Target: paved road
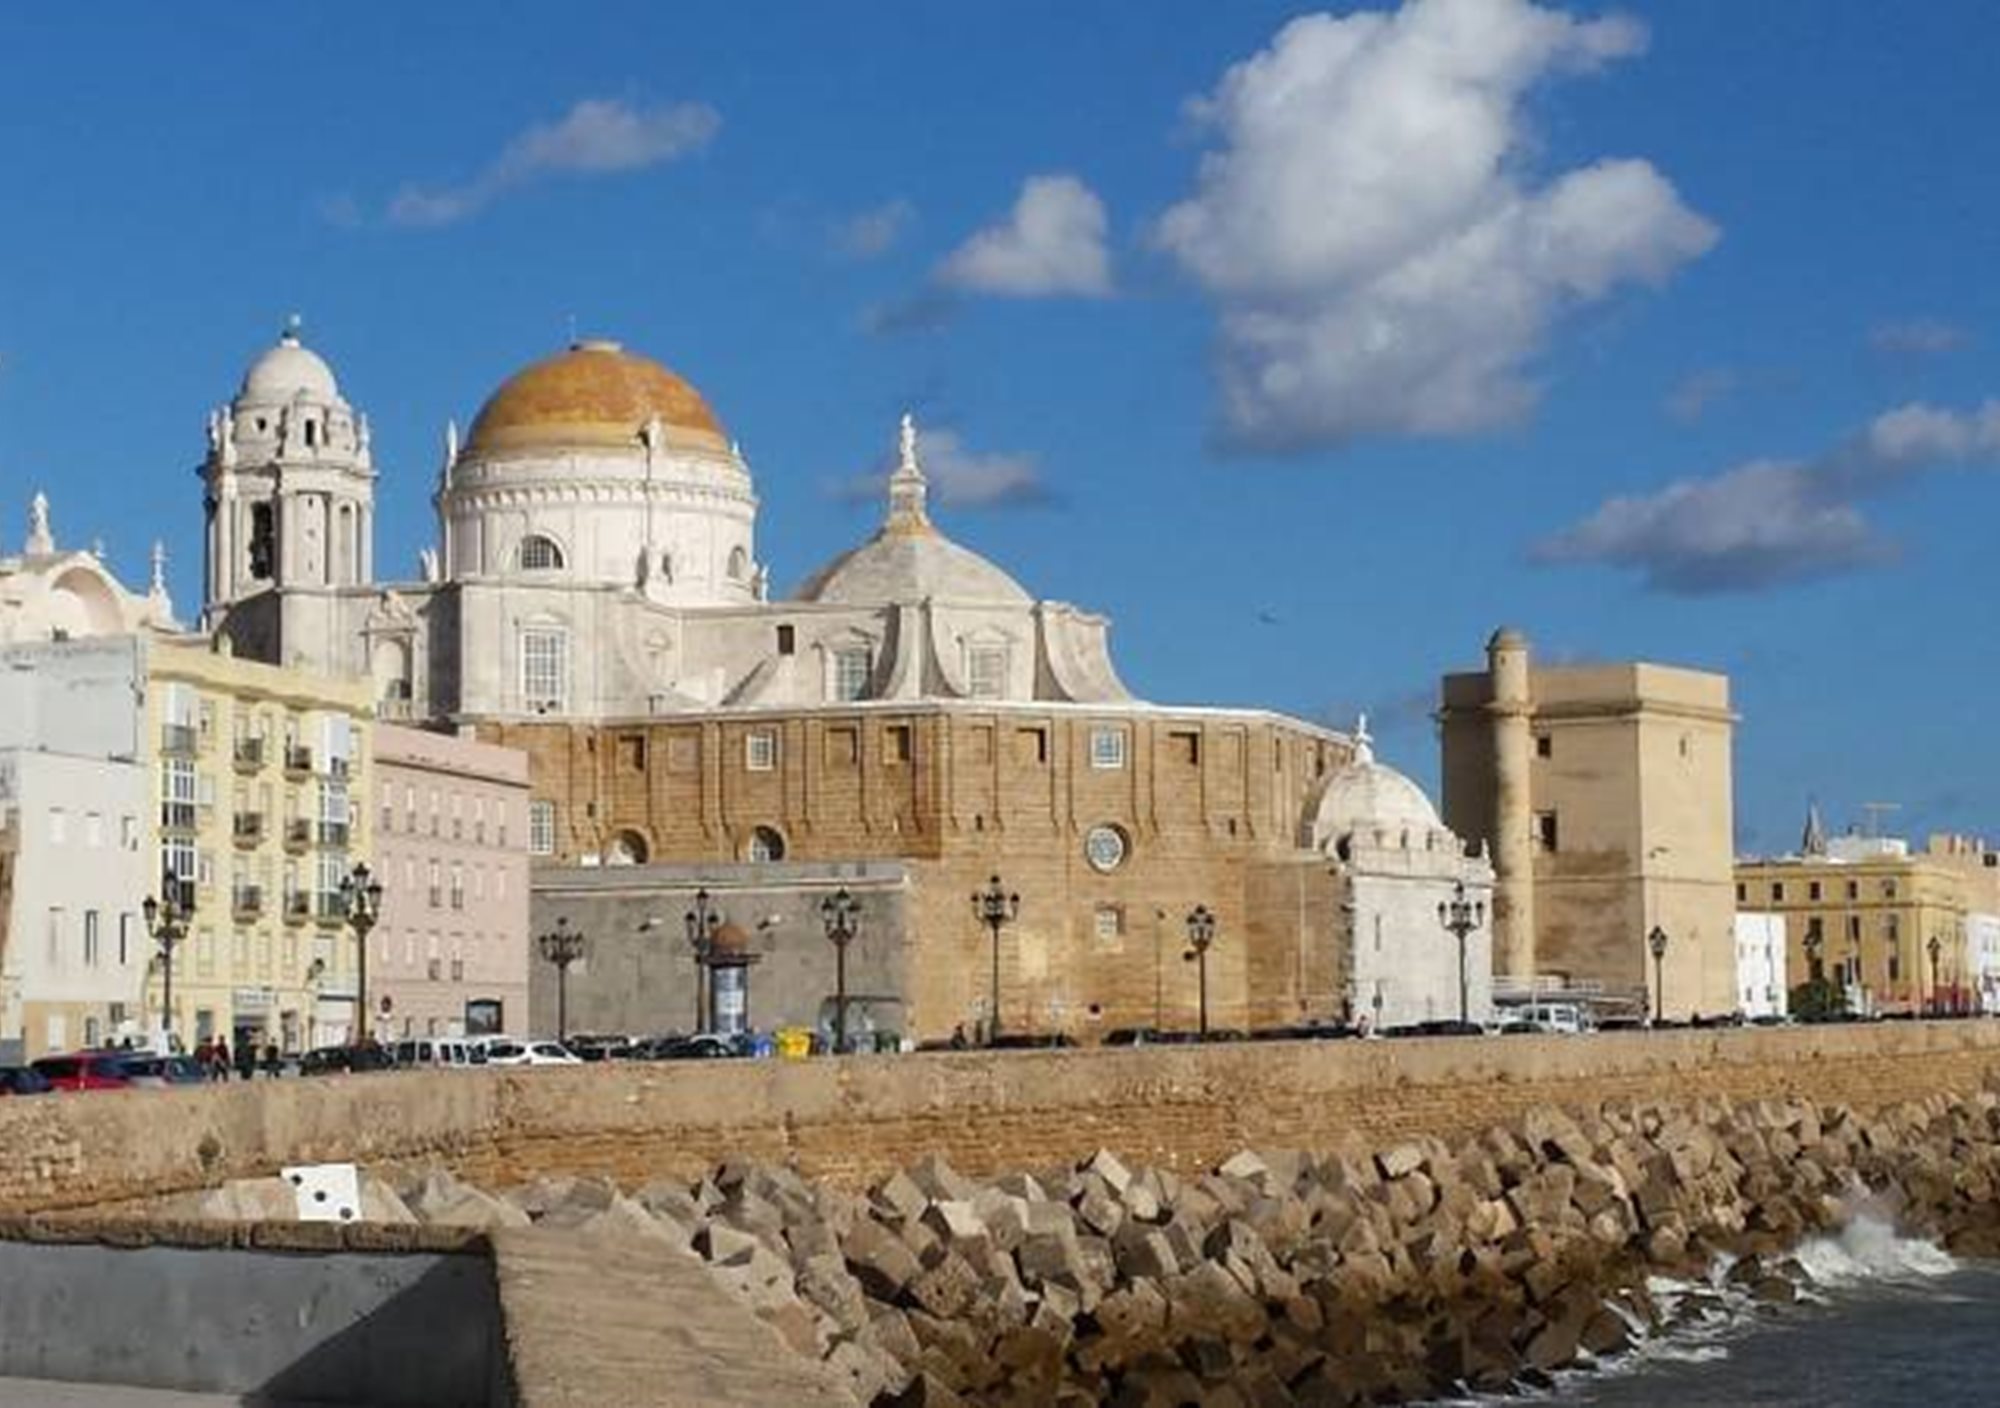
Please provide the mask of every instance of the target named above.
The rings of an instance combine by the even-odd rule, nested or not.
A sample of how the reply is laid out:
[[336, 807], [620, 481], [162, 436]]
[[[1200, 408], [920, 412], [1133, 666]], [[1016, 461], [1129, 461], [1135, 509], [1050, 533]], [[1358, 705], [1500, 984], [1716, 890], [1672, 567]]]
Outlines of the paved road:
[[310, 1408], [310, 1405], [289, 1405], [267, 1399], [246, 1399], [233, 1394], [192, 1393], [169, 1390], [6, 1378], [0, 1378], [0, 1408]]

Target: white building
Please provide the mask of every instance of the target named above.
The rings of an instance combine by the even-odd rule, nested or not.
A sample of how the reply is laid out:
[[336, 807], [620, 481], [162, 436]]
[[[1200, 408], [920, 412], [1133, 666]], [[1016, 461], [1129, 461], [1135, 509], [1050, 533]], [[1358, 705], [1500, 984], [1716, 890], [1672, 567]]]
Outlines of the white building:
[[152, 950], [139, 905], [152, 880], [144, 821], [150, 801], [150, 772], [139, 704], [144, 695], [143, 660], [136, 637], [0, 647], [0, 823], [12, 829], [16, 846], [11, 900], [0, 920], [0, 1059], [21, 1060], [143, 1034], [142, 987]]
[[1965, 919], [1965, 939], [1966, 951], [1971, 968], [1971, 981], [1980, 1011], [1987, 1013], [2000, 1012], [2000, 915], [1978, 912], [1968, 912]]
[[[1329, 779], [1312, 826], [1312, 845], [1333, 859], [1336, 876], [1345, 882], [1342, 906], [1350, 976], [1349, 1007], [1355, 1020], [1365, 1018], [1376, 1028], [1460, 1017], [1484, 1024], [1493, 1012], [1491, 901], [1494, 870], [1485, 856], [1469, 855], [1463, 841], [1443, 825], [1432, 803], [1409, 777], [1375, 760], [1364, 719], [1356, 730], [1354, 759]], [[1440, 907], [1463, 899], [1479, 918], [1462, 943], [1442, 922]]]
[[1787, 1015], [1789, 986], [1786, 970], [1786, 922], [1783, 914], [1738, 912], [1734, 918], [1738, 1010], [1746, 1019]]
[[603, 341], [584, 341], [511, 377], [483, 405], [464, 440], [449, 426], [436, 487], [439, 545], [424, 552], [421, 581], [378, 582], [372, 555], [375, 476], [367, 421], [347, 404], [327, 363], [301, 343], [295, 325], [252, 365], [233, 401], [209, 415], [204, 626], [228, 634], [239, 656], [373, 679], [381, 717], [450, 720], [559, 716], [594, 719], [883, 699], [1128, 700], [1108, 658], [1106, 619], [1061, 603], [1035, 600], [995, 565], [946, 538], [930, 520], [914, 428], [905, 417], [886, 521], [874, 538], [812, 576], [792, 600], [772, 602], [753, 536], [758, 502], [747, 463], [699, 392], [663, 366]]

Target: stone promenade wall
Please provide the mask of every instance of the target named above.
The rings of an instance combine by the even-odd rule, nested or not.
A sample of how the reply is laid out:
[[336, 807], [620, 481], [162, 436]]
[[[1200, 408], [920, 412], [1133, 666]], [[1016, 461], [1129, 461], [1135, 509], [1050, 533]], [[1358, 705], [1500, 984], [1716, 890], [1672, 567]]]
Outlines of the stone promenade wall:
[[343, 1160], [377, 1164], [439, 1159], [476, 1182], [499, 1187], [549, 1173], [597, 1173], [636, 1183], [664, 1173], [692, 1177], [732, 1154], [797, 1163], [805, 1173], [855, 1187], [934, 1151], [974, 1176], [1085, 1157], [1101, 1146], [1139, 1163], [1177, 1170], [1209, 1165], [1243, 1147], [1329, 1149], [1354, 1136], [1378, 1147], [1419, 1133], [1454, 1138], [1545, 1105], [1579, 1106], [1617, 1097], [1685, 1102], [1710, 1094], [1741, 1100], [1795, 1095], [1866, 1110], [1947, 1091], [1969, 1091], [2000, 1068], [2000, 1021], [1759, 1030], [1607, 1034], [1583, 1038], [1450, 1039], [852, 1058], [837, 1061], [668, 1063], [573, 1070], [375, 1075], [154, 1091], [0, 1100], [0, 1213], [112, 1206], [269, 1172], [286, 1163]]

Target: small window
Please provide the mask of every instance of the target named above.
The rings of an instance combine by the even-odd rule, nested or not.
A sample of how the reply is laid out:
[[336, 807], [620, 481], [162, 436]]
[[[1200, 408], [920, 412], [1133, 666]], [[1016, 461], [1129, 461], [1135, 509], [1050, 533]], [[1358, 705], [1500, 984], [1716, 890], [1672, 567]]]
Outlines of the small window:
[[730, 579], [740, 581], [746, 576], [748, 569], [748, 557], [743, 547], [737, 546], [731, 549], [727, 559], [727, 572]]
[[618, 757], [622, 767], [632, 771], [644, 771], [646, 764], [646, 738], [642, 735], [627, 735], [619, 737], [617, 745]]
[[858, 760], [858, 731], [855, 727], [843, 726], [829, 729], [827, 750], [830, 763], [840, 766], [853, 766]]
[[753, 829], [748, 846], [748, 858], [753, 862], [764, 863], [781, 861], [784, 857], [786, 848], [783, 836], [773, 828], [759, 826]]
[[1048, 734], [1046, 728], [1041, 727], [1017, 728], [1015, 750], [1017, 762], [1045, 765], [1048, 761]]
[[1857, 900], [1859, 897], [1859, 886], [1857, 881], [1848, 880], [1845, 887], [1846, 898], [1850, 900]]
[[555, 805], [552, 801], [537, 799], [529, 802], [529, 849], [531, 854], [541, 856], [553, 855], [555, 851], [556, 819]]
[[1094, 931], [1096, 939], [1101, 942], [1115, 942], [1123, 935], [1123, 911], [1115, 906], [1101, 906], [1094, 911]]
[[1736, 899], [1739, 904], [1747, 903], [1747, 885], [1739, 883], [1735, 885], [1736, 895]]
[[885, 761], [895, 764], [907, 764], [911, 762], [913, 754], [912, 728], [906, 724], [889, 725], [885, 731]]
[[981, 646], [969, 650], [968, 688], [971, 698], [996, 699], [1006, 697], [1009, 666], [1009, 652], [1005, 646]]
[[1783, 882], [1774, 882], [1771, 887], [1771, 898], [1774, 903], [1784, 902], [1785, 897], [1785, 888]]
[[1177, 731], [1169, 734], [1169, 753], [1174, 760], [1189, 767], [1198, 767], [1200, 763], [1200, 734], [1195, 731]]
[[1847, 936], [1849, 940], [1857, 944], [1861, 941], [1861, 918], [1857, 915], [1848, 915], [1847, 920]]
[[1552, 810], [1535, 814], [1535, 832], [1537, 840], [1542, 850], [1553, 853], [1558, 850], [1558, 822], [1557, 813]]
[[1883, 894], [1886, 899], [1895, 899], [1897, 895], [1897, 885], [1895, 879], [1888, 879], [1883, 882]]
[[1544, 733], [1535, 735], [1535, 751], [1537, 756], [1541, 758], [1550, 758], [1552, 754], [1552, 739], [1551, 735]]
[[834, 670], [833, 689], [834, 699], [841, 701], [857, 701], [867, 696], [871, 670], [870, 651], [865, 647], [842, 648], [834, 653]]
[[781, 656], [792, 656], [795, 652], [795, 629], [792, 625], [784, 624], [776, 627], [777, 652]]
[[527, 630], [522, 633], [521, 683], [524, 706], [531, 711], [562, 710], [566, 695], [566, 637], [561, 631]]
[[1808, 901], [1819, 901], [1822, 897], [1822, 887], [1819, 881], [1808, 882]]
[[1123, 769], [1126, 763], [1126, 733], [1122, 728], [1105, 726], [1091, 728], [1090, 736], [1090, 764], [1095, 769]]
[[556, 570], [564, 567], [564, 559], [560, 548], [553, 539], [543, 535], [531, 534], [522, 539], [519, 551], [520, 565], [523, 570], [530, 571]]
[[767, 730], [755, 730], [745, 736], [745, 767], [752, 771], [771, 771], [775, 766], [777, 751], [777, 739], [774, 732]]

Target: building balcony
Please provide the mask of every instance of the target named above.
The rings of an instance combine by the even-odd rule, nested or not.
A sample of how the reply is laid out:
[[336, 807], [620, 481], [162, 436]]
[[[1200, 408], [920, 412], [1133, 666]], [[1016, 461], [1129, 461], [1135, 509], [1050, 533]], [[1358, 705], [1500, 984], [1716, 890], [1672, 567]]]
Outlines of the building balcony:
[[323, 822], [317, 824], [317, 843], [321, 848], [336, 849], [344, 849], [348, 846], [350, 837], [350, 827], [347, 823]]
[[265, 763], [264, 740], [255, 736], [236, 740], [233, 751], [233, 760], [238, 773], [254, 773], [261, 770]]
[[232, 834], [235, 844], [241, 849], [253, 849], [262, 843], [266, 835], [264, 815], [260, 812], [240, 812], [235, 814], [232, 825]]
[[198, 810], [195, 804], [190, 802], [166, 802], [161, 804], [160, 815], [160, 825], [162, 830], [169, 833], [191, 834], [199, 828]]
[[312, 823], [304, 819], [291, 819], [286, 824], [284, 839], [285, 850], [296, 852], [302, 852], [312, 844]]
[[197, 753], [199, 740], [198, 731], [194, 726], [174, 723], [163, 723], [161, 727], [161, 750], [164, 755], [179, 757], [192, 757]]
[[240, 885], [232, 889], [232, 916], [239, 921], [253, 920], [261, 917], [263, 910], [262, 888], [256, 885]]
[[337, 892], [324, 892], [315, 896], [314, 918], [320, 925], [343, 925], [348, 917], [348, 905], [345, 897]]
[[284, 753], [284, 772], [288, 777], [299, 779], [311, 776], [313, 769], [313, 755], [310, 746], [293, 744], [286, 747]]
[[311, 917], [312, 905], [312, 895], [302, 892], [296, 892], [287, 896], [285, 904], [284, 917], [287, 923], [302, 923]]
[[330, 777], [339, 780], [347, 780], [352, 774], [352, 765], [349, 759], [341, 757], [335, 757], [328, 760], [327, 770]]

